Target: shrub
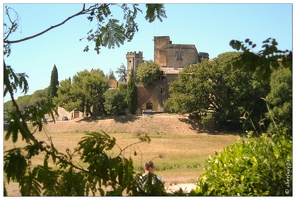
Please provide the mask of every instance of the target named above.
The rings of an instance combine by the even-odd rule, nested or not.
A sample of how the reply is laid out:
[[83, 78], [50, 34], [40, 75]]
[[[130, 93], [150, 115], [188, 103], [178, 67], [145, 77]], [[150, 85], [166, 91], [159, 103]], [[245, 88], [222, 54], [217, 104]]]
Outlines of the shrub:
[[195, 191], [192, 191], [191, 195], [218, 196], [279, 196], [292, 195], [291, 187], [292, 169], [292, 140], [286, 138], [282, 135], [278, 135], [271, 138], [264, 134], [261, 137], [245, 139], [238, 141], [227, 147], [223, 151], [219, 153], [216, 152], [214, 156], [208, 158], [204, 173], [199, 177]]

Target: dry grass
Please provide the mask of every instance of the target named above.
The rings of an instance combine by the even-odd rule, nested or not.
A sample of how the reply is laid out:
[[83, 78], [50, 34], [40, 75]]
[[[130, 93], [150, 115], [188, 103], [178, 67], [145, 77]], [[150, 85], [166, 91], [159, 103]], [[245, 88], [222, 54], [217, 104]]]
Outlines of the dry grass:
[[[164, 133], [152, 133], [148, 134], [151, 138], [151, 142], [134, 145], [126, 149], [124, 155], [127, 157], [132, 157], [136, 171], [140, 172], [144, 162], [153, 159], [156, 166], [156, 172], [167, 184], [188, 183], [194, 183], [202, 172], [205, 161], [209, 155], [213, 155], [216, 151], [218, 152], [224, 148], [237, 140], [240, 137], [232, 134], [218, 134], [214, 135], [202, 133], [196, 134], [171, 134], [162, 132]], [[71, 150], [78, 146], [77, 144], [85, 134], [82, 132], [74, 131], [75, 129], [68, 132], [47, 132], [50, 136], [55, 146], [59, 151], [64, 152], [68, 148]], [[135, 131], [134, 133], [108, 133], [113, 137], [115, 137], [118, 145], [123, 148], [130, 144], [134, 143], [138, 141]], [[16, 184], [10, 184], [7, 188], [9, 196], [18, 196], [18, 189]], [[4, 141], [4, 151], [12, 148], [15, 146], [23, 146], [25, 143], [19, 140], [15, 145], [8, 141]], [[35, 137], [40, 140], [47, 140], [44, 132], [35, 133]], [[33, 159], [33, 164], [43, 164], [43, 157], [41, 155]], [[117, 154], [120, 150], [115, 148], [113, 153]], [[134, 151], [137, 151], [137, 156], [134, 156]]]

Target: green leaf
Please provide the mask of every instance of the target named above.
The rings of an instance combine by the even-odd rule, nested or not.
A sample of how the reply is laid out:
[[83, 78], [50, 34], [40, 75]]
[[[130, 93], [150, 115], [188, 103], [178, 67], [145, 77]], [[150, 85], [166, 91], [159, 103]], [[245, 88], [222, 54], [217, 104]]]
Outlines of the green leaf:
[[115, 19], [110, 19], [108, 23], [104, 26], [101, 28], [101, 33], [96, 42], [96, 45], [97, 47], [101, 45], [103, 46], [107, 46], [108, 48], [112, 48], [116, 45], [118, 47], [124, 43], [125, 37], [125, 30], [123, 26], [118, 24], [119, 22], [119, 20]]
[[162, 18], [166, 18], [167, 17], [165, 12], [164, 5], [162, 4], [146, 4], [146, 9], [147, 7], [145, 19], [149, 21], [150, 23], [154, 21], [156, 18], [157, 17], [162, 23]]

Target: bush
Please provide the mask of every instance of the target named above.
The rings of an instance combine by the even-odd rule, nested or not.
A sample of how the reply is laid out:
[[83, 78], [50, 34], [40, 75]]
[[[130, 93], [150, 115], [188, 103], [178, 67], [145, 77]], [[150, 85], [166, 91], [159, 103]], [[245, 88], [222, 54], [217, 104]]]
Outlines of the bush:
[[199, 177], [195, 191], [192, 191], [191, 195], [212, 196], [283, 196], [287, 195], [292, 196], [292, 189], [291, 185], [292, 173], [292, 140], [286, 138], [282, 135], [271, 138], [264, 134], [261, 137], [245, 139], [238, 141], [227, 147], [221, 152], [216, 154], [212, 157], [208, 158], [204, 173]]

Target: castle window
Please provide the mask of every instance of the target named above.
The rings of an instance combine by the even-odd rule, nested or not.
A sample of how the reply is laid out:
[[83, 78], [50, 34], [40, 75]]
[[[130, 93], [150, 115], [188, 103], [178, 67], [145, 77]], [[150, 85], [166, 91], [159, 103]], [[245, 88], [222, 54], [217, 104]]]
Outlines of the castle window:
[[164, 92], [165, 92], [163, 87], [160, 88], [160, 93], [164, 94]]
[[179, 51], [177, 52], [176, 53], [176, 60], [178, 60], [182, 61], [183, 60], [182, 55], [183, 57], [183, 52]]
[[165, 76], [163, 71], [161, 71], [161, 75], [160, 75], [159, 79], [161, 82], [165, 82]]

